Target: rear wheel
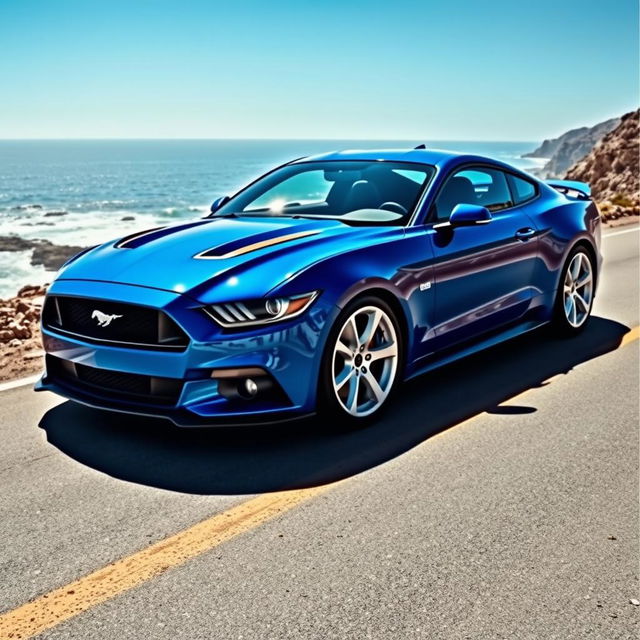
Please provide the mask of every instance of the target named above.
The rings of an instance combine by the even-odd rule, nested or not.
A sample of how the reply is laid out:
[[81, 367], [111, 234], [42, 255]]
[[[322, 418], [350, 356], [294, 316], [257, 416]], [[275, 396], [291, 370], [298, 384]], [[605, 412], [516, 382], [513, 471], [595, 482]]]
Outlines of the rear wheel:
[[367, 297], [347, 306], [334, 325], [327, 343], [322, 363], [319, 400], [319, 413], [340, 418], [340, 426], [356, 427], [366, 425], [386, 405], [395, 388], [403, 362], [403, 349], [401, 333], [393, 311], [385, 302], [376, 298]]
[[562, 334], [569, 335], [574, 334], [582, 330], [590, 317], [593, 303], [595, 288], [595, 277], [593, 261], [586, 249], [582, 247], [578, 247], [572, 251], [566, 263], [563, 270], [555, 304], [554, 317], [554, 325]]

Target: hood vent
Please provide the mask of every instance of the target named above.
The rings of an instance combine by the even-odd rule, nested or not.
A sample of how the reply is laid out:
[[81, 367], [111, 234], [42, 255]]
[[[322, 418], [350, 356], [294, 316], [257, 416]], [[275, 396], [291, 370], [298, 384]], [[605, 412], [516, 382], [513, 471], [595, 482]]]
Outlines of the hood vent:
[[227, 243], [215, 248], [210, 249], [193, 256], [197, 259], [208, 259], [212, 260], [233, 258], [268, 247], [273, 246], [294, 240], [318, 234], [320, 230], [311, 230], [282, 235], [273, 236], [270, 234], [261, 234], [250, 239], [254, 240], [248, 244], [246, 239]]
[[114, 247], [122, 249], [133, 249], [139, 247], [162, 237], [201, 225], [211, 223], [213, 220], [201, 220], [179, 225], [174, 225], [154, 228], [127, 236], [115, 243]]

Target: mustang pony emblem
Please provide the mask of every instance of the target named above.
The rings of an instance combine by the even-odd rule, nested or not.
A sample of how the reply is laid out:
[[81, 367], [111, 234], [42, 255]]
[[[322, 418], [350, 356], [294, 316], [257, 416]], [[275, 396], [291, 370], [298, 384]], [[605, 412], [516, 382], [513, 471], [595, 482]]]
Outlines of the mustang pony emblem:
[[123, 317], [122, 315], [110, 314], [106, 314], [96, 309], [92, 311], [91, 319], [97, 319], [99, 327], [106, 327], [115, 319]]

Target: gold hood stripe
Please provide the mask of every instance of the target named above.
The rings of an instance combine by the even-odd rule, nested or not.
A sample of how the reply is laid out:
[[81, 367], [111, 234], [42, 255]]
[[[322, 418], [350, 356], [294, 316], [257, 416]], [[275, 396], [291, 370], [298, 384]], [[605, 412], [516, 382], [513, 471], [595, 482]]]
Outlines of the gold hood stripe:
[[261, 249], [304, 237], [319, 234], [319, 230], [308, 231], [293, 233], [253, 243], [233, 250], [227, 253], [220, 255], [205, 255], [213, 249], [208, 249], [194, 256], [197, 259], [204, 259], [213, 260], [233, 258]]

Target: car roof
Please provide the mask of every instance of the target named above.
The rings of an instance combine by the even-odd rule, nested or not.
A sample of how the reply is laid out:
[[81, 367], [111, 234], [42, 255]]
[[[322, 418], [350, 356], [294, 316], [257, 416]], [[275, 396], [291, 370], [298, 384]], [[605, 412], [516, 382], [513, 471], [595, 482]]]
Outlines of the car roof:
[[370, 161], [381, 160], [418, 163], [444, 168], [448, 166], [461, 164], [469, 162], [478, 163], [489, 163], [519, 173], [525, 173], [515, 167], [489, 157], [436, 149], [403, 149], [372, 149], [335, 151], [297, 159], [295, 163], [314, 161], [327, 161], [350, 160], [359, 161], [363, 160]]

